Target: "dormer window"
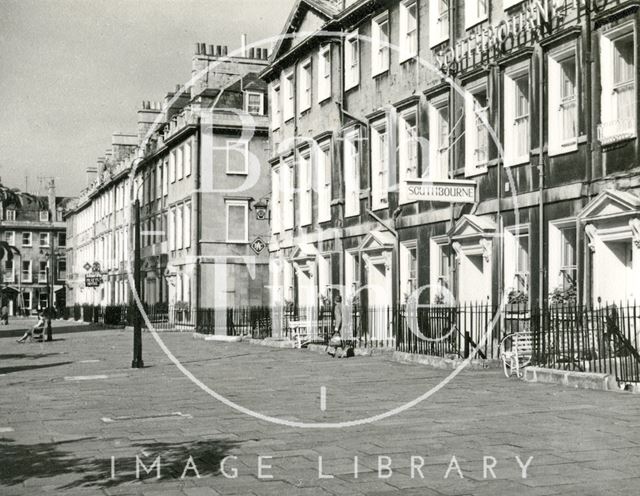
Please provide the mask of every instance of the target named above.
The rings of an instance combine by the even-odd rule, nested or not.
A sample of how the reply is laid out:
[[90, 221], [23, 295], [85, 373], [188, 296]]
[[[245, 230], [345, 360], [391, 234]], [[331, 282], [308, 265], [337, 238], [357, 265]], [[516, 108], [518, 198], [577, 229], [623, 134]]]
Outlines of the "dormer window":
[[14, 209], [7, 209], [6, 212], [6, 220], [9, 221], [15, 221], [16, 219], [16, 210]]
[[252, 114], [260, 115], [264, 115], [264, 110], [263, 97], [262, 93], [245, 91], [244, 94], [244, 108], [245, 112]]

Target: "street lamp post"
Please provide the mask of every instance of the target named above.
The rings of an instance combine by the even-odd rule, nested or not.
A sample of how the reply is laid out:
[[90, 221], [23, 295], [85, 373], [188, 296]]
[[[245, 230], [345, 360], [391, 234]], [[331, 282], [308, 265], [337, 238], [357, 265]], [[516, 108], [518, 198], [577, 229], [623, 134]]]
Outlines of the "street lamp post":
[[50, 286], [49, 291], [49, 300], [46, 330], [46, 341], [50, 342], [53, 340], [52, 331], [52, 323], [51, 323], [54, 301], [55, 266], [54, 233], [50, 231], [50, 238], [49, 243], [50, 247], [49, 258], [49, 273], [48, 282]]
[[[134, 291], [138, 298], [140, 298], [141, 260], [140, 243], [140, 202], [137, 197], [133, 203], [134, 213]], [[133, 337], [133, 355], [132, 368], [143, 368], [142, 349], [141, 320], [140, 310], [135, 299], [131, 298], [131, 303], [133, 306], [133, 322], [134, 326]]]

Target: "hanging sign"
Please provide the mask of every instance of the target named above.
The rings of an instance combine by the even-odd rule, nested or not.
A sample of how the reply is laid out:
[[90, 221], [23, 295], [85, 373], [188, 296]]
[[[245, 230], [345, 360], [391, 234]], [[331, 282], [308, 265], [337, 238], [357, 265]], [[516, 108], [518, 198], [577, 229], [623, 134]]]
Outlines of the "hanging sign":
[[98, 274], [88, 274], [86, 275], [85, 276], [85, 286], [88, 288], [93, 288], [101, 286], [103, 279], [102, 275]]

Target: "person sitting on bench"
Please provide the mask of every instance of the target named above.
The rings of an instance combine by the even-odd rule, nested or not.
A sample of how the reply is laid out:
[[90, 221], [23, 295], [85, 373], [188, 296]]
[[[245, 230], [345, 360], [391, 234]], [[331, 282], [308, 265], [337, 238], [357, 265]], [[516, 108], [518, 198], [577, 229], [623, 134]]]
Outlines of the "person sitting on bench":
[[17, 342], [24, 343], [28, 338], [31, 343], [34, 339], [34, 335], [39, 335], [39, 339], [43, 341], [44, 334], [45, 322], [43, 313], [40, 311], [38, 311], [38, 322], [30, 329], [26, 331], [22, 338], [18, 339]]

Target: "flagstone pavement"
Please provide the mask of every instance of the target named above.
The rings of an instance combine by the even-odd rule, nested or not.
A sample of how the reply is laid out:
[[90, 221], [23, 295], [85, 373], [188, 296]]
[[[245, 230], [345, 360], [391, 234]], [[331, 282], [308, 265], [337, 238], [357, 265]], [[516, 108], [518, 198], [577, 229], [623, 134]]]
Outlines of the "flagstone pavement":
[[[449, 379], [450, 371], [397, 363], [384, 356], [335, 359], [312, 351], [270, 348], [243, 343], [205, 342], [186, 333], [164, 333], [158, 338], [183, 366], [180, 371], [149, 332], [143, 335], [145, 369], [131, 369], [131, 330], [66, 331], [54, 328], [53, 343], [16, 344], [15, 337], [0, 336], [0, 495], [64, 494], [111, 495], [390, 495], [640, 495], [640, 394], [580, 390], [508, 380], [495, 370], [465, 371]], [[334, 424], [371, 418], [402, 406], [441, 385], [432, 396], [406, 409], [376, 421], [343, 427]], [[295, 427], [252, 416], [250, 412], [304, 425]], [[216, 394], [251, 412], [241, 411], [222, 402]]]

